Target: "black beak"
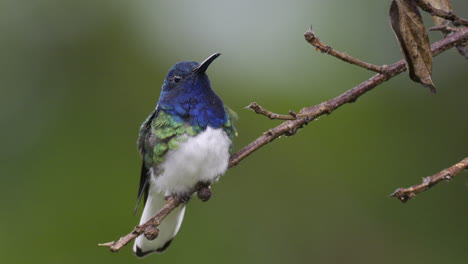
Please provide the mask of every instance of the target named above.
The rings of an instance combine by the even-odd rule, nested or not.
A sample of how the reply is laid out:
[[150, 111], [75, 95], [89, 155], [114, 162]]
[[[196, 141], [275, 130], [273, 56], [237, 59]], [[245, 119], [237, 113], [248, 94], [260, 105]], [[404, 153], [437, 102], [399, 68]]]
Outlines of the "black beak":
[[199, 74], [205, 73], [205, 72], [210, 64], [218, 57], [222, 54], [220, 53], [214, 53], [214, 54], [210, 56], [201, 63], [200, 64], [198, 67], [193, 70], [194, 73]]

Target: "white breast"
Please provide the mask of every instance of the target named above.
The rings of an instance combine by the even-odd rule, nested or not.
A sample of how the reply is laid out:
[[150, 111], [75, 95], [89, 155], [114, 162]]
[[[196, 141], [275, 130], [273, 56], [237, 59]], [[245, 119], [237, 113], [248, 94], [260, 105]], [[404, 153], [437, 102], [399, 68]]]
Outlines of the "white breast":
[[188, 192], [192, 188], [199, 182], [207, 182], [212, 183], [227, 170], [229, 158], [229, 150], [231, 142], [226, 133], [221, 128], [215, 129], [208, 127], [205, 131], [193, 137], [189, 137], [187, 141], [181, 143], [177, 149], [171, 150], [167, 153], [164, 161], [161, 165], [160, 175], [152, 175], [151, 189], [166, 195], [176, 194]]

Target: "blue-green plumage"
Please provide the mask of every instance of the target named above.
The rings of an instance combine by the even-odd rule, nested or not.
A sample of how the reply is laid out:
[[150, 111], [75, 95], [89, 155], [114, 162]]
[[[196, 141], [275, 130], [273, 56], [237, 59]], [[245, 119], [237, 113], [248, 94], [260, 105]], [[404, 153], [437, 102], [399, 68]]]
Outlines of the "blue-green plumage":
[[[219, 56], [217, 52], [201, 63], [193, 62], [180, 62], [173, 66], [166, 77], [156, 109], [151, 113], [141, 126], [137, 145], [143, 160], [138, 193], [138, 201], [145, 195], [145, 208], [141, 222], [146, 221], [153, 213], [159, 209], [165, 195], [183, 195], [190, 191], [198, 182], [211, 184], [226, 170], [233, 137], [237, 136], [233, 122], [236, 118], [235, 113], [226, 106], [211, 88], [210, 82], [205, 72], [210, 63]], [[183, 206], [179, 211], [171, 213], [173, 219], [166, 219], [166, 226], [160, 225], [160, 235], [156, 240], [150, 241], [143, 237], [139, 237], [136, 241], [134, 251], [137, 256], [143, 256], [152, 252], [161, 252], [165, 249], [177, 232], [180, 225], [185, 207]]]

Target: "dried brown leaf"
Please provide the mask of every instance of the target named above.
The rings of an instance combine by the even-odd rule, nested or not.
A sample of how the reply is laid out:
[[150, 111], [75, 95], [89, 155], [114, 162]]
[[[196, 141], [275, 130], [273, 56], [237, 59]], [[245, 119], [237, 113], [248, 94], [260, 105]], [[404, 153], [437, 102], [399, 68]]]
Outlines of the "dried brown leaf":
[[428, 88], [435, 94], [435, 88], [431, 78], [432, 68], [432, 55], [428, 35], [423, 23], [421, 15], [414, 1], [410, 0], [392, 0], [389, 14], [392, 28], [398, 40], [409, 71], [409, 75], [412, 80], [419, 83]]
[[[435, 8], [443, 10], [449, 12], [453, 11], [452, 10], [451, 0], [423, 0], [425, 1], [432, 5]], [[435, 16], [432, 16], [433, 21], [436, 26], [439, 26], [448, 24], [449, 20], [448, 22], [446, 19]]]

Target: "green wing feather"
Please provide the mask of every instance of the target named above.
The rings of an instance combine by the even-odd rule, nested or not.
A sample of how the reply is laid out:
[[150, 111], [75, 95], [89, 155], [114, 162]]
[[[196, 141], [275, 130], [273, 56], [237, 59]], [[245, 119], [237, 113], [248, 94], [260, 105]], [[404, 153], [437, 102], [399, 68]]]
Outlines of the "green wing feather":
[[144, 157], [145, 153], [145, 148], [146, 142], [150, 133], [152, 120], [158, 115], [158, 106], [147, 118], [143, 123], [140, 128], [139, 135], [137, 142], [137, 146], [140, 153], [143, 157], [140, 176], [140, 181], [137, 196], [137, 200], [136, 205], [134, 210], [134, 214], [138, 213], [137, 212], [139, 203], [143, 196], [145, 196], [144, 201], [146, 202], [148, 195], [149, 186], [148, 182], [149, 178], [149, 167], [146, 166]]
[[137, 199], [137, 206], [144, 194], [145, 196], [145, 203], [147, 198], [149, 185], [148, 182], [150, 177], [149, 172], [150, 168], [157, 168], [157, 165], [162, 163], [165, 155], [167, 151], [177, 148], [181, 142], [188, 138], [183, 135], [195, 135], [194, 130], [187, 124], [178, 122], [171, 116], [165, 113], [165, 111], [157, 107], [143, 123], [140, 129], [139, 136], [137, 143], [138, 148], [143, 159], [143, 162], [141, 171], [140, 182]]
[[164, 110], [161, 110], [159, 115], [153, 122], [151, 128], [152, 133], [155, 137], [155, 143], [153, 148], [152, 159], [153, 164], [161, 164], [167, 151], [172, 150], [178, 148], [179, 144], [187, 140], [187, 136], [193, 136], [197, 134], [193, 129], [188, 123], [176, 121], [171, 115], [165, 113]]
[[[232, 110], [232, 109], [225, 105], [226, 106], [224, 106], [227, 117], [227, 121], [223, 126], [224, 129], [228, 135], [232, 142], [234, 138], [238, 136], [238, 133], [234, 125], [234, 122], [238, 121], [238, 117], [237, 113]], [[232, 153], [233, 148], [233, 144], [231, 143], [230, 150]]]

